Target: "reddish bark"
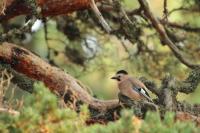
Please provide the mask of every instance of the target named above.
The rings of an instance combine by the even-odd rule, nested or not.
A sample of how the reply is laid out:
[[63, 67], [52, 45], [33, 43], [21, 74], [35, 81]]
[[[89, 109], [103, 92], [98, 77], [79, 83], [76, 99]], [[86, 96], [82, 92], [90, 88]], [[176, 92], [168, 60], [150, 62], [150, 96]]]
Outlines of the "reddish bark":
[[[37, 0], [36, 2], [39, 7], [41, 8], [41, 12], [43, 16], [51, 16], [64, 14], [71, 13], [71, 12], [84, 9], [89, 8], [89, 6], [90, 0]], [[6, 20], [16, 16], [21, 15], [31, 14], [32, 9], [31, 9], [30, 5], [28, 5], [24, 2], [19, 1], [21, 0], [7, 0], [6, 2], [5, 13], [4, 11], [5, 15], [4, 14], [0, 14], [0, 21]]]
[[93, 109], [104, 111], [114, 108], [118, 106], [119, 106], [118, 100], [108, 100], [106, 101], [97, 99], [91, 96], [86, 90], [83, 85], [79, 84], [81, 83], [75, 79], [71, 76], [60, 69], [52, 66], [50, 65], [39, 57], [33, 54], [29, 51], [23, 48], [13, 44], [7, 43], [3, 43], [0, 47], [0, 62], [4, 62], [10, 64], [12, 68], [18, 72], [23, 74], [31, 78], [44, 82], [46, 86], [50, 88], [52, 92], [56, 92], [62, 96], [67, 92], [71, 92], [70, 98], [71, 97], [75, 98], [75, 101], [79, 100], [87, 104]]
[[176, 120], [183, 121], [192, 121], [196, 123], [199, 128], [200, 126], [200, 117], [192, 115], [192, 114], [185, 112], [177, 112], [175, 118]]

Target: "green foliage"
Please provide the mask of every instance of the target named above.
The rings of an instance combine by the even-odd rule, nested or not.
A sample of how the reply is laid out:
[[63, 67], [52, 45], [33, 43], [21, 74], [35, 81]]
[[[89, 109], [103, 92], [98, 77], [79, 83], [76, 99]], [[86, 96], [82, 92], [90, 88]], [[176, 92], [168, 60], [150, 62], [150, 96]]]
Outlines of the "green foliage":
[[80, 113], [76, 113], [76, 112], [68, 108], [60, 109], [57, 102], [58, 100], [56, 96], [52, 94], [49, 90], [45, 88], [43, 84], [39, 83], [40, 84], [35, 84], [35, 88], [33, 94], [26, 98], [24, 107], [20, 111], [20, 115], [16, 116], [5, 114], [0, 113], [0, 132], [6, 133], [9, 132], [19, 133], [26, 132], [56, 132], [60, 133], [64, 132], [77, 133], [130, 133], [134, 132], [149, 133], [161, 133], [159, 132], [168, 133], [176, 133], [180, 132], [187, 133], [196, 133], [200, 130], [196, 127], [194, 123], [184, 122], [186, 123], [180, 122], [174, 122], [174, 113], [167, 113], [163, 120], [161, 120], [158, 114], [149, 112], [146, 116], [146, 118], [144, 121], [137, 119], [137, 121], [134, 120], [133, 112], [128, 110], [123, 110], [121, 114], [122, 116], [120, 119], [114, 122], [110, 122], [105, 125], [97, 124], [90, 125], [86, 125], [85, 121], [89, 118], [89, 113], [86, 105], [82, 106]]
[[200, 130], [199, 128], [195, 127], [195, 124], [190, 122], [181, 122], [179, 121], [175, 122], [174, 118], [174, 114], [171, 112], [167, 112], [163, 120], [161, 120], [159, 115], [151, 112], [148, 112], [146, 116], [145, 120], [141, 128], [141, 132], [146, 133], [161, 133], [159, 132], [166, 133], [198, 133]]
[[[40, 132], [45, 131], [58, 132], [71, 131], [76, 132], [82, 127], [85, 125], [85, 120], [87, 115], [87, 111], [84, 106], [83, 108], [82, 106], [81, 114], [78, 114], [70, 109], [66, 108], [67, 109], [59, 109], [58, 107], [57, 100], [56, 96], [49, 92], [49, 90], [45, 88], [43, 84], [36, 84], [35, 87], [33, 95], [27, 98], [26, 99], [24, 107], [21, 109], [20, 114], [19, 116], [10, 116], [5, 114], [1, 114], [0, 117], [1, 122], [0, 126], [2, 132], [10, 131], [8, 132]], [[1, 124], [4, 125], [5, 126], [1, 126]]]

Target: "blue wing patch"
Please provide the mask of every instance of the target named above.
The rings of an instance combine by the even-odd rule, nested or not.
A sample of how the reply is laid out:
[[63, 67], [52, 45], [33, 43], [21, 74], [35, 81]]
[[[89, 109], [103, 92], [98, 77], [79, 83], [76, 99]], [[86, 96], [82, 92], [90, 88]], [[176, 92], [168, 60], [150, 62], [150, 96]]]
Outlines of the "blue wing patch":
[[141, 92], [145, 93], [148, 97], [150, 97], [148, 93], [145, 89], [141, 88], [137, 87], [139, 88], [132, 88], [139, 93], [143, 93]]

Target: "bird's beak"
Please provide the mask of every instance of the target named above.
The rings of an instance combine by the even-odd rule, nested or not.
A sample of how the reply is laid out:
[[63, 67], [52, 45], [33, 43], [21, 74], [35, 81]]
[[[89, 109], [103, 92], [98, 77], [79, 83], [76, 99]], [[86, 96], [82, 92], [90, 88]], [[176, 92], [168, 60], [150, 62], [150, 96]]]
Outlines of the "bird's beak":
[[119, 79], [115, 76], [111, 77], [111, 79], [113, 79], [117, 80]]

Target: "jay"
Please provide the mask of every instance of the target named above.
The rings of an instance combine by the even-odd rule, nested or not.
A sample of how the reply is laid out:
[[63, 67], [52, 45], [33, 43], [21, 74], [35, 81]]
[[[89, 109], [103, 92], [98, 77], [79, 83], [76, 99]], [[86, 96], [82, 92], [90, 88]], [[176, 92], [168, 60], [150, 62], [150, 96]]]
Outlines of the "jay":
[[147, 100], [151, 102], [153, 102], [146, 90], [147, 88], [141, 81], [133, 77], [129, 76], [127, 72], [125, 70], [121, 70], [117, 72], [116, 75], [111, 78], [112, 79], [114, 79], [118, 81], [118, 87], [120, 91], [121, 94], [126, 96], [133, 100], [139, 101], [142, 100]]

